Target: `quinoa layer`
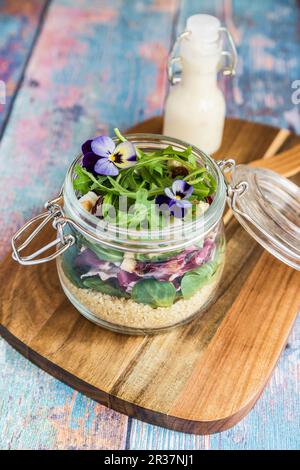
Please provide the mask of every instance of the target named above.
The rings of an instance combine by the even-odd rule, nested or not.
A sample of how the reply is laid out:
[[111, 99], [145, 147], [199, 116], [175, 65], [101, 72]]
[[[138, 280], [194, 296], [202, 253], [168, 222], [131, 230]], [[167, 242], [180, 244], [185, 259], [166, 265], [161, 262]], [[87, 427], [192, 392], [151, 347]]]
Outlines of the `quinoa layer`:
[[63, 271], [60, 263], [58, 261], [57, 266], [61, 282], [67, 294], [76, 299], [78, 303], [84, 306], [83, 310], [88, 310], [90, 314], [107, 323], [121, 327], [140, 330], [155, 330], [172, 326], [186, 321], [207, 306], [213, 295], [219, 283], [223, 268], [223, 263], [221, 263], [218, 269], [208, 284], [201, 288], [194, 296], [187, 300], [181, 299], [176, 302], [170, 307], [164, 308], [160, 307], [155, 309], [148, 305], [138, 303], [130, 299], [120, 298], [101, 293], [91, 289], [84, 289], [76, 287], [66, 276]]

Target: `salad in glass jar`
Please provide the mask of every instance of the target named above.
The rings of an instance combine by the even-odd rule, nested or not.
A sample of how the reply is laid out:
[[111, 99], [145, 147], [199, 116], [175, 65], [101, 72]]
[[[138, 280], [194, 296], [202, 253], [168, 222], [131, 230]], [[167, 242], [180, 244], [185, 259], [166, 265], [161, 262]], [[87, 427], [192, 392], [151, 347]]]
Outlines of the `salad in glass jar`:
[[224, 180], [219, 176], [216, 164], [202, 152], [174, 139], [153, 135], [140, 135], [125, 137], [115, 128], [116, 137], [100, 136], [85, 142], [82, 146], [82, 153], [69, 169], [64, 186], [64, 211], [69, 220], [76, 222], [70, 225], [69, 234], [74, 243], [57, 259], [58, 272], [63, 289], [70, 300], [83, 315], [100, 325], [115, 331], [140, 334], [162, 332], [169, 328], [185, 323], [204, 311], [213, 299], [220, 280], [224, 262], [225, 240], [221, 216], [224, 210], [225, 198]]
[[[204, 152], [177, 139], [155, 134], [133, 134], [125, 137], [115, 128], [116, 137], [99, 136], [84, 142], [81, 152], [69, 167], [60, 196], [45, 203], [46, 211], [30, 219], [12, 237], [13, 258], [23, 265], [39, 264], [56, 259], [59, 276], [64, 292], [81, 314], [98, 325], [114, 331], [130, 334], [155, 334], [183, 324], [202, 314], [216, 297], [224, 264], [225, 240], [222, 219], [226, 200], [237, 220], [260, 245], [281, 261], [295, 269], [300, 269], [299, 225], [299, 189], [294, 183], [272, 171], [241, 164], [236, 166], [234, 159], [216, 161]], [[28, 247], [39, 232], [49, 226], [55, 230], [56, 238], [28, 255]]]

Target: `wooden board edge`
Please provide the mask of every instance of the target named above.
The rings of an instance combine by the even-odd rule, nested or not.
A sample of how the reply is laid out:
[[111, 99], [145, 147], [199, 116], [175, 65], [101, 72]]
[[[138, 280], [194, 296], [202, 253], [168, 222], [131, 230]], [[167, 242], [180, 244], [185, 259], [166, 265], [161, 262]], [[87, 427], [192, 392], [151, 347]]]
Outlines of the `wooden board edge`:
[[[217, 352], [218, 344], [223, 344], [228, 341], [228, 332], [233, 331], [231, 344], [226, 355], [227, 361], [233, 363], [234, 355], [238, 338], [235, 324], [237, 315], [233, 304], [220, 324], [216, 332], [206, 350], [206, 356], [201, 356], [199, 361], [188, 381], [186, 385], [187, 392], [183, 391], [178, 397], [177, 401], [173, 407], [168, 410], [179, 418], [190, 419], [196, 419], [201, 418], [203, 410], [207, 407], [208, 403], [200, 400], [206, 383], [206, 376], [202, 375], [202, 371], [218, 370], [219, 364], [215, 361], [209, 362], [212, 357], [211, 351]], [[254, 384], [247, 388], [247, 393], [236, 404], [235, 408], [230, 407], [224, 410], [224, 418], [220, 413], [218, 417], [214, 414], [213, 416], [206, 415], [206, 418], [212, 422], [212, 418], [218, 418], [218, 421], [227, 420], [230, 415], [234, 417], [247, 407], [251, 410], [250, 403], [254, 405], [270, 379], [281, 355], [285, 348], [290, 334], [297, 319], [299, 311], [299, 297], [294, 297], [292, 291], [289, 296], [295, 300], [293, 307], [287, 310], [285, 315], [281, 315], [282, 321], [280, 339], [275, 342], [276, 347], [265, 366], [263, 374], [260, 371], [260, 379]], [[286, 266], [264, 250], [256, 263], [251, 275], [247, 277], [247, 282], [253, 282], [255, 278], [251, 279], [260, 264], [263, 271], [268, 259], [273, 267], [277, 265], [280, 269], [277, 277], [281, 276], [281, 281], [283, 283], [282, 270], [287, 270], [294, 276], [299, 276], [298, 271]], [[215, 386], [214, 390], [214, 394], [219, 397], [221, 392], [224, 400], [224, 391]], [[257, 329], [250, 328], [252, 331], [251, 335], [256, 337]], [[271, 318], [277, 319], [277, 314], [274, 310]], [[238, 381], [238, 377], [235, 370], [232, 371]], [[260, 336], [260, 341], [265, 341], [264, 337]], [[289, 275], [286, 281], [290, 282]], [[293, 283], [296, 289], [298, 284]], [[238, 366], [239, 360], [234, 363]], [[201, 392], [197, 393], [201, 386]], [[256, 315], [260, 316], [261, 312]]]
[[[288, 331], [287, 332], [283, 341], [277, 357], [269, 368], [269, 373], [265, 375], [264, 380], [259, 385], [259, 389], [255, 391], [245, 404], [238, 410], [234, 411], [231, 416], [223, 417], [213, 421], [200, 421], [190, 420], [190, 418], [184, 419], [180, 415], [173, 418], [179, 421], [184, 421], [189, 427], [189, 423], [197, 429], [200, 425], [200, 429], [207, 426], [208, 432], [184, 431], [182, 432], [190, 432], [198, 434], [212, 434], [221, 432], [231, 428], [240, 422], [252, 409], [264, 391], [269, 382], [280, 359], [281, 355], [285, 349], [288, 342], [288, 339], [295, 324], [299, 313], [297, 311]], [[220, 328], [223, 327], [221, 323]], [[1, 335], [1, 328], [0, 333]]]
[[[258, 122], [231, 116], [226, 116], [225, 121], [226, 122], [240, 123], [243, 124], [260, 127], [262, 126], [267, 129], [271, 130], [275, 132], [276, 131], [279, 135], [275, 138], [276, 142], [272, 142], [269, 147], [265, 153], [264, 157], [268, 158], [275, 155], [279, 149], [284, 143], [286, 140], [292, 133], [288, 128], [282, 127], [277, 127], [270, 124], [266, 124], [262, 122]], [[158, 134], [162, 135], [163, 115], [156, 115], [158, 116], [153, 116], [145, 120], [145, 121], [133, 124], [130, 128], [125, 129], [124, 132], [128, 134], [131, 133], [145, 133], [144, 128], [146, 126], [154, 129], [155, 130], [159, 130]], [[152, 130], [150, 133], [154, 133]]]
[[244, 418], [256, 403], [263, 391], [273, 372], [272, 370], [261, 388], [253, 398], [242, 408], [231, 416], [212, 421], [197, 421], [170, 415], [166, 415], [156, 411], [147, 409], [121, 399], [117, 396], [113, 396], [91, 385], [50, 361], [28, 346], [12, 334], [7, 328], [0, 324], [0, 334], [5, 341], [28, 360], [55, 378], [93, 400], [109, 408], [133, 418], [141, 420], [150, 424], [163, 427], [180, 432], [201, 435], [207, 435], [221, 432], [231, 428]]

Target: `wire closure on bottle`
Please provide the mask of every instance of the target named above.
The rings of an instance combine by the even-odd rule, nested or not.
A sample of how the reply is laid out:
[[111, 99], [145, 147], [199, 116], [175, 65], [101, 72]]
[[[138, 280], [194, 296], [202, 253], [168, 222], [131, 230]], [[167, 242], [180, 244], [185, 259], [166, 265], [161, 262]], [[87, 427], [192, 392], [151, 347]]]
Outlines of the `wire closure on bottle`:
[[229, 58], [229, 65], [224, 67], [223, 70], [223, 75], [235, 75], [236, 71], [238, 57], [236, 48], [231, 34], [227, 28], [225, 27], [220, 27], [219, 31], [224, 34], [228, 41], [228, 43], [232, 51], [228, 51], [224, 50], [221, 52], [221, 56], [228, 58]]
[[[170, 53], [167, 66], [168, 79], [171, 84], [175, 85], [181, 81], [180, 71], [174, 72], [174, 65], [181, 65], [181, 57], [176, 55], [178, 48], [182, 39], [187, 38], [192, 34], [191, 31], [186, 30], [179, 35], [175, 41]], [[229, 51], [223, 50], [221, 52], [221, 56], [229, 59], [229, 65], [223, 66], [223, 75], [235, 75], [236, 71], [238, 57], [236, 48], [232, 36], [229, 31], [226, 27], [220, 27], [218, 31], [226, 36], [230, 49]]]
[[179, 45], [182, 39], [186, 38], [192, 33], [189, 31], [183, 31], [177, 38], [172, 48], [171, 52], [169, 56], [167, 68], [168, 75], [168, 79], [171, 84], [174, 85], [180, 82], [181, 79], [180, 76], [175, 74], [174, 71], [174, 65], [179, 64], [181, 64], [181, 58], [178, 56], [176, 56], [176, 52]]
[[[34, 265], [43, 263], [54, 259], [66, 251], [75, 241], [75, 237], [70, 234], [64, 234], [64, 227], [70, 221], [64, 216], [62, 208], [58, 203], [62, 197], [49, 201], [45, 204], [46, 212], [38, 215], [29, 220], [26, 224], [17, 231], [11, 240], [13, 252], [12, 257], [22, 265]], [[52, 227], [56, 230], [58, 235], [56, 239], [31, 254], [26, 256], [22, 256], [21, 253], [32, 241], [47, 224], [51, 222], [52, 220]], [[36, 224], [37, 221], [41, 221], [39, 224], [25, 240], [20, 246], [17, 245], [18, 241], [22, 234], [28, 230], [31, 226]], [[47, 256], [42, 258], [37, 258], [43, 253], [56, 246], [61, 245], [59, 248]]]

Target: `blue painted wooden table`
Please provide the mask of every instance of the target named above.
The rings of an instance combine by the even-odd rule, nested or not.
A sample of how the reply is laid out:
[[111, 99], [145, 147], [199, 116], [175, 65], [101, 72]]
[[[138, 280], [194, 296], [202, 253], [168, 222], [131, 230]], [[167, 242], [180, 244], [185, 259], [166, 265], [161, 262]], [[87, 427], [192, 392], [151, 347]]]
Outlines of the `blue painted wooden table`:
[[[38, 211], [45, 200], [56, 193], [62, 182], [66, 168], [78, 150], [81, 142], [98, 131], [111, 131], [114, 125], [124, 129], [148, 117], [162, 113], [167, 86], [165, 64], [170, 46], [177, 33], [183, 30], [187, 16], [199, 12], [216, 14], [230, 29], [238, 46], [240, 59], [236, 80], [222, 80], [227, 99], [227, 114], [284, 127], [300, 133], [300, 105], [291, 103], [292, 82], [300, 78], [299, 2], [295, 0], [255, 0], [248, 2], [241, 0], [138, 0], [94, 0], [0, 0], [0, 79], [6, 88], [6, 102], [0, 105], [0, 168], [2, 187], [0, 195], [1, 218], [0, 231], [0, 253], [2, 257], [8, 250], [11, 233], [29, 216]], [[109, 410], [62, 384], [34, 366], [0, 339], [0, 449], [300, 449], [299, 414], [299, 378], [300, 324], [298, 320], [271, 380], [262, 397], [248, 416], [231, 430], [212, 436], [198, 436], [182, 434], [146, 424]]]

